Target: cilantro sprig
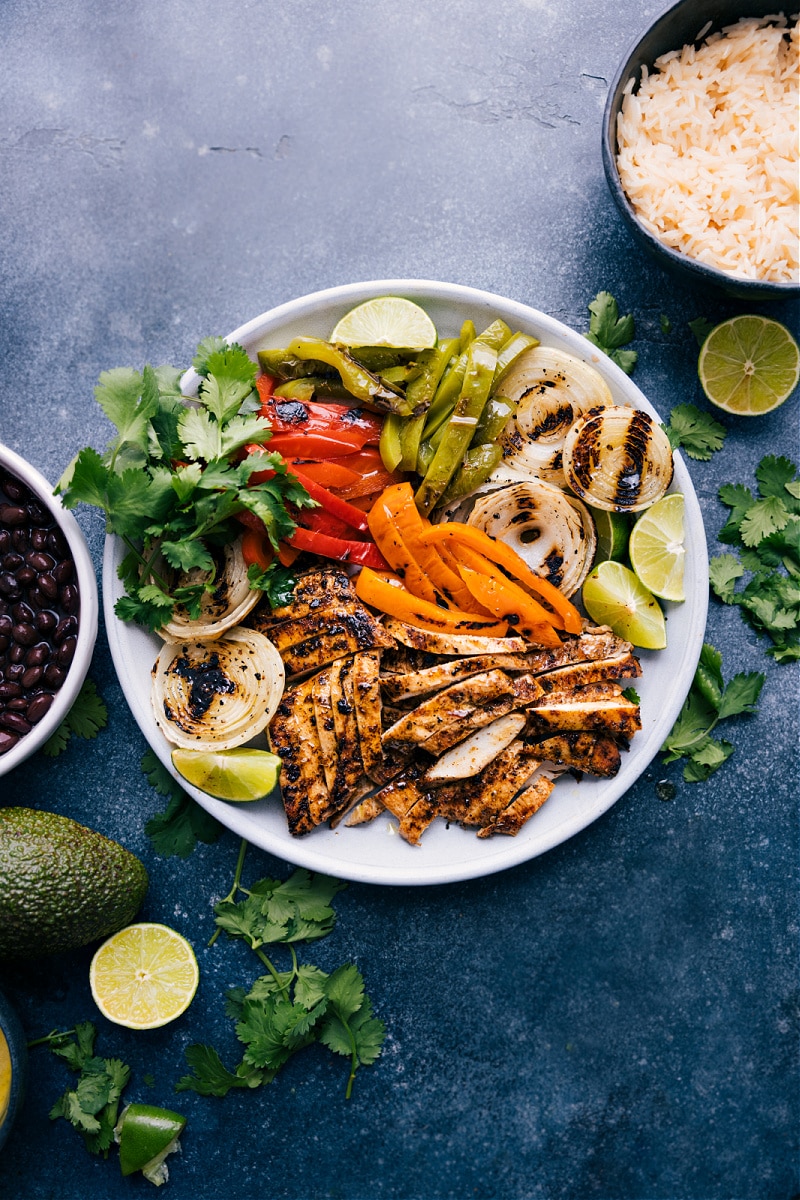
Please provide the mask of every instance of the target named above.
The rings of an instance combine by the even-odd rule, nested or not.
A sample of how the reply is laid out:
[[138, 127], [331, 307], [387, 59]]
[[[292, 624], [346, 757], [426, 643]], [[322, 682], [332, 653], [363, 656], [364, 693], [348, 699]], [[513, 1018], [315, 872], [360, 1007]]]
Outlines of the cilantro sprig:
[[108, 718], [107, 708], [93, 681], [87, 677], [70, 709], [56, 730], [41, 748], [41, 753], [48, 757], [56, 757], [65, 750], [72, 735], [90, 741], [106, 726]]
[[[180, 392], [181, 371], [171, 367], [118, 368], [102, 373], [95, 391], [95, 398], [118, 432], [102, 455], [89, 446], [81, 450], [58, 485], [66, 508], [84, 502], [105, 512], [107, 532], [119, 536], [128, 548], [118, 571], [126, 593], [118, 600], [115, 611], [122, 620], [135, 622], [155, 631], [167, 622], [178, 604], [185, 607], [192, 619], [199, 615], [203, 594], [213, 592], [217, 567], [213, 550], [234, 538], [241, 528], [235, 516], [245, 510], [262, 522], [274, 548], [297, 527], [287, 505], [299, 508], [314, 506], [304, 488], [289, 474], [282, 456], [263, 450], [247, 453], [247, 446], [263, 447], [271, 435], [269, 422], [259, 414], [255, 382], [258, 368], [240, 345], [211, 337], [200, 344], [193, 362], [201, 377], [197, 400], [189, 403]], [[251, 583], [268, 591], [272, 581], [269, 569]], [[254, 483], [252, 475], [269, 470], [270, 478]], [[197, 572], [202, 578], [185, 579], [188, 572]]]
[[728, 718], [754, 712], [765, 678], [763, 674], [755, 672], [737, 674], [725, 685], [722, 672], [722, 655], [712, 645], [705, 643], [702, 648], [699, 662], [690, 690], [675, 724], [661, 749], [665, 764], [687, 758], [682, 777], [688, 782], [702, 782], [709, 778], [735, 751], [732, 742], [711, 736], [717, 725]]
[[51, 1109], [49, 1115], [52, 1120], [64, 1118], [81, 1134], [89, 1152], [106, 1157], [114, 1139], [114, 1130], [117, 1123], [121, 1095], [130, 1078], [130, 1068], [118, 1059], [99, 1057], [93, 1052], [97, 1029], [91, 1021], [77, 1024], [72, 1030], [61, 1032], [55, 1031], [29, 1044], [29, 1047], [46, 1044], [78, 1077], [74, 1087], [68, 1088]]
[[589, 303], [590, 321], [589, 331], [584, 336], [594, 345], [603, 351], [628, 375], [632, 373], [638, 358], [637, 351], [622, 348], [633, 340], [635, 329], [632, 313], [620, 318], [617, 300], [607, 291], [602, 291]]
[[[785, 457], [769, 455], [762, 458], [755, 472], [758, 488], [755, 494], [742, 483], [728, 484], [720, 488], [719, 497], [731, 511], [719, 535], [720, 541], [734, 548], [734, 552], [713, 557], [710, 562], [710, 581], [713, 591], [723, 603], [737, 605], [744, 619], [760, 634], [767, 636], [773, 644], [766, 652], [778, 662], [800, 660], [800, 481], [796, 465]], [[749, 573], [749, 580], [737, 591], [737, 582]]]
[[[385, 1035], [385, 1024], [375, 1016], [360, 972], [354, 964], [346, 963], [329, 974], [314, 965], [299, 963], [294, 945], [324, 938], [332, 932], [336, 918], [330, 902], [346, 883], [298, 868], [285, 882], [266, 877], [246, 889], [241, 882], [246, 845], [243, 841], [230, 894], [215, 906], [217, 930], [212, 943], [221, 931], [248, 944], [268, 972], [256, 979], [248, 991], [239, 987], [228, 992], [226, 1012], [235, 1021], [236, 1036], [244, 1047], [242, 1060], [234, 1071], [229, 1070], [214, 1047], [198, 1044], [188, 1047], [185, 1054], [192, 1073], [182, 1077], [176, 1086], [177, 1091], [193, 1090], [203, 1095], [225, 1096], [231, 1088], [254, 1088], [272, 1081], [283, 1065], [299, 1051], [317, 1041], [351, 1061], [345, 1096], [349, 1099], [356, 1073], [361, 1066], [372, 1064], [379, 1056]], [[291, 961], [287, 969], [279, 970], [263, 950], [267, 946], [286, 946]]]
[[190, 797], [180, 786], [152, 750], [147, 750], [141, 761], [141, 768], [151, 786], [161, 795], [168, 798], [168, 808], [147, 820], [144, 830], [156, 852], [165, 857], [176, 856], [182, 859], [188, 858], [199, 842], [210, 844], [216, 841], [222, 832], [222, 825]]
[[662, 427], [666, 432], [673, 450], [683, 448], [692, 460], [709, 461], [713, 453], [721, 449], [727, 432], [724, 426], [709, 413], [700, 409], [692, 403], [680, 403], [672, 409], [668, 424]]

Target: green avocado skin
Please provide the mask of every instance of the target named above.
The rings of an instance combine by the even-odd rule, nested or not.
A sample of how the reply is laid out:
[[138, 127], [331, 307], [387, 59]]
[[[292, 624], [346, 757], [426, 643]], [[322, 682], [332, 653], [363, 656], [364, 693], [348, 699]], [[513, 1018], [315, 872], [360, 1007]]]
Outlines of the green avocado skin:
[[114, 933], [132, 921], [142, 902], [148, 886], [147, 871], [139, 859], [124, 847], [93, 830], [59, 814], [22, 807], [0, 808], [0, 959], [31, 958], [73, 950]]

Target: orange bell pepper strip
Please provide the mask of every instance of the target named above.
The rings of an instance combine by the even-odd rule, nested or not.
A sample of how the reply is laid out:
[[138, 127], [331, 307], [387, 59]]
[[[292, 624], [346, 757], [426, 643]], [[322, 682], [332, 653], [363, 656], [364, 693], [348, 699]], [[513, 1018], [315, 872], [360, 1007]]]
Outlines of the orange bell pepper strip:
[[524, 606], [530, 620], [537, 624], [547, 623], [558, 629], [564, 629], [564, 623], [560, 615], [542, 605], [523, 588], [509, 579], [499, 567], [484, 556], [466, 546], [458, 546], [455, 555], [459, 571], [464, 567], [493, 579], [498, 587], [507, 587], [509, 600], [515, 596], [514, 605]]
[[384, 502], [384, 492], [376, 500], [367, 514], [370, 533], [384, 557], [412, 594], [436, 606], [442, 598], [431, 580], [418, 563], [397, 527], [391, 511]]
[[388, 487], [383, 493], [381, 499], [386, 507], [391, 511], [393, 519], [410, 552], [431, 581], [452, 607], [472, 610], [474, 603], [472, 596], [465, 587], [459, 574], [446, 563], [438, 548], [423, 541], [420, 535], [430, 526], [430, 522], [421, 516], [416, 506], [411, 483], [405, 482]]
[[505, 569], [526, 588], [534, 592], [562, 618], [564, 630], [573, 634], [579, 634], [582, 629], [582, 621], [579, 611], [550, 581], [536, 575], [512, 547], [500, 542], [483, 531], [470, 526], [453, 522], [448, 522], [433, 526], [422, 535], [423, 540], [431, 544], [443, 543], [451, 545], [454, 549], [459, 546], [468, 546]]
[[467, 587], [481, 605], [493, 612], [529, 641], [552, 649], [560, 646], [561, 640], [555, 628], [546, 620], [539, 619], [539, 614], [545, 611], [519, 587], [495, 573], [487, 574], [462, 565], [460, 572]]
[[358, 596], [365, 604], [405, 622], [426, 630], [454, 634], [474, 634], [493, 637], [504, 637], [508, 631], [507, 623], [493, 621], [474, 613], [443, 609], [414, 595], [395, 577], [363, 567], [356, 580], [355, 589]]

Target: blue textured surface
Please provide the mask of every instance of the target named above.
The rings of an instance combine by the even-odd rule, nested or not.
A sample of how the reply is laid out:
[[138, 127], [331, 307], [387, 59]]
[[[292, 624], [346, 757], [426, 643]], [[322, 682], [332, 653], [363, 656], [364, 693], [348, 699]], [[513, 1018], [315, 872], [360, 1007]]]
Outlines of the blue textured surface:
[[[269, 1087], [220, 1100], [173, 1093], [188, 1043], [211, 1042], [233, 1063], [237, 1044], [223, 1007], [225, 990], [257, 975], [249, 950], [222, 939], [209, 949], [213, 902], [229, 890], [239, 846], [230, 833], [185, 861], [156, 857], [142, 829], [163, 804], [138, 769], [145, 745], [116, 682], [102, 628], [91, 673], [110, 708], [110, 726], [92, 743], [74, 740], [61, 759], [34, 758], [2, 781], [2, 801], [55, 809], [116, 838], [144, 859], [152, 879], [142, 916], [174, 925], [194, 941], [203, 978], [189, 1013], [166, 1029], [136, 1035], [97, 1016], [88, 988], [89, 949], [63, 959], [0, 970], [0, 980], [31, 1038], [88, 1018], [98, 1021], [98, 1052], [132, 1064], [128, 1098], [180, 1109], [190, 1121], [166, 1191], [171, 1198], [497, 1200], [789, 1200], [798, 1193], [797, 668], [774, 665], [737, 612], [712, 601], [707, 638], [724, 652], [725, 672], [764, 670], [768, 676], [757, 715], [730, 722], [736, 754], [706, 785], [684, 785], [679, 767], [654, 764], [606, 816], [567, 844], [531, 863], [479, 882], [416, 890], [352, 885], [337, 897], [337, 931], [307, 954], [326, 970], [353, 958], [390, 1033], [382, 1059], [358, 1076], [352, 1100], [344, 1101], [346, 1061], [314, 1048], [297, 1057]], [[619, 58], [660, 5], [604, 0], [588, 9], [576, 0], [338, 3], [83, 3], [6, 0], [3, 9], [2, 129], [0, 133], [0, 437], [53, 480], [82, 445], [104, 446], [111, 430], [91, 397], [99, 371], [121, 364], [187, 363], [198, 340], [305, 292], [360, 279], [418, 276], [464, 283], [514, 297], [585, 331], [588, 300], [605, 287], [636, 317], [637, 382], [664, 416], [680, 401], [702, 404], [691, 318], [720, 319], [743, 308], [715, 293], [686, 290], [635, 249], [608, 196], [600, 159], [600, 126], [607, 85]], [[116, 1161], [90, 1158], [73, 1130], [47, 1113], [72, 1076], [47, 1050], [33, 1050], [27, 1103], [0, 1157], [0, 1195], [6, 1200], [100, 1200], [146, 1194], [149, 1184], [120, 1178]], [[726, 513], [716, 494], [723, 481], [747, 482], [765, 452], [799, 455], [797, 398], [758, 422], [729, 420], [726, 447], [708, 463], [690, 463], [712, 554]], [[99, 569], [104, 534], [98, 513], [78, 511]], [[288, 866], [252, 849], [246, 877], [287, 873]], [[797, 305], [758, 307], [797, 328]], [[677, 785], [674, 801], [660, 801], [654, 785], [664, 777]]]

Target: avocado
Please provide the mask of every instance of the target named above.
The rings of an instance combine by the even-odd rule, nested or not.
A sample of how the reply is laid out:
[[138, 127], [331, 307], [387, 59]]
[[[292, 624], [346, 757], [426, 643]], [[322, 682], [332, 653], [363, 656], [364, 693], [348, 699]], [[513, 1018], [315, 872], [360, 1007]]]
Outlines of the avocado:
[[106, 937], [130, 923], [140, 907], [149, 883], [146, 869], [138, 858], [119, 844], [69, 818], [54, 813], [20, 807], [0, 808], [0, 958], [30, 958], [72, 950]]

